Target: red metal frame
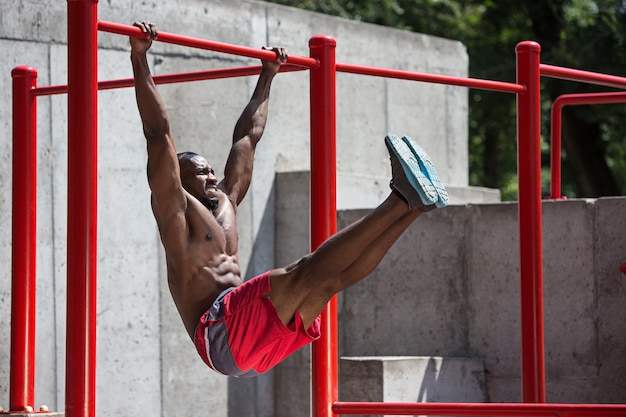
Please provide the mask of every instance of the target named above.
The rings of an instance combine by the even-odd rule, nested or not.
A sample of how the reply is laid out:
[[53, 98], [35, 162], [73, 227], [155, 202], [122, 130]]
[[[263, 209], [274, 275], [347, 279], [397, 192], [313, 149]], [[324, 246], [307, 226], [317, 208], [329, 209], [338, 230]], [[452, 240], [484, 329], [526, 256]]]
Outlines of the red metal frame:
[[[97, 91], [134, 86], [133, 78], [97, 82], [97, 29], [99, 25], [114, 33], [143, 36], [139, 28], [97, 21], [97, 0], [68, 0], [68, 85], [36, 87], [37, 72], [34, 68], [21, 66], [13, 69], [13, 189], [12, 284], [10, 398], [10, 411], [24, 411], [34, 403], [36, 264], [36, 170], [37, 166], [36, 123], [36, 97], [68, 93], [68, 212], [66, 378], [65, 412], [68, 417], [95, 416], [96, 348], [97, 189]], [[259, 73], [261, 65], [154, 76], [155, 83], [162, 84], [255, 75]], [[221, 51], [233, 50], [241, 55], [267, 59], [276, 57], [273, 52], [190, 38], [161, 32], [158, 40]], [[291, 55], [288, 64], [281, 65], [281, 73], [319, 68], [319, 62], [312, 58]], [[320, 137], [329, 137], [320, 131]], [[334, 129], [334, 123], [326, 128]], [[326, 177], [335, 175], [327, 172]]]
[[542, 76], [572, 81], [576, 81], [598, 85], [623, 89], [626, 88], [626, 78], [617, 76], [586, 71], [544, 64], [540, 64], [540, 71]]
[[[261, 66], [256, 64], [255, 66], [238, 67], [190, 72], [169, 74], [155, 75], [152, 77], [156, 85], [167, 84], [229, 78], [236, 77], [256, 75], [260, 72]], [[98, 90], [104, 90], [133, 87], [134, 83], [134, 78], [126, 78], [124, 79], [110, 80], [98, 82]], [[42, 96], [60, 94], [64, 94], [68, 92], [68, 85], [56, 85], [40, 87], [33, 90], [33, 94], [37, 96]], [[287, 64], [282, 64], [279, 72], [292, 72], [305, 70], [306, 68], [300, 66]]]
[[12, 281], [11, 328], [10, 399], [10, 409], [22, 411], [34, 401], [35, 351], [36, 285], [36, 206], [37, 152], [36, 121], [36, 99], [31, 93], [37, 82], [37, 72], [34, 68], [22, 66], [14, 68], [11, 74], [13, 82], [13, 126], [20, 126], [13, 130], [12, 191]]
[[570, 105], [603, 104], [626, 103], [626, 92], [607, 92], [605, 93], [566, 94], [559, 97], [554, 101], [551, 112], [551, 197], [553, 199], [565, 199], [566, 197], [561, 196], [561, 154], [562, 110], [565, 106]]
[[416, 81], [459, 86], [503, 92], [518, 93], [525, 93], [525, 86], [517, 84], [497, 81], [449, 76], [390, 69], [377, 67], [336, 63], [337, 72], [342, 72], [365, 75]]
[[[161, 42], [219, 52], [259, 59], [271, 60], [275, 59], [275, 53], [271, 51], [218, 42], [190, 37], [166, 32], [159, 31], [157, 39]], [[103, 21], [98, 21], [98, 28], [100, 31], [129, 36], [144, 36], [138, 27]], [[306, 67], [313, 68], [320, 64], [311, 58], [296, 56], [289, 56], [289, 63]]]
[[[310, 194], [315, 197], [310, 200], [311, 232], [311, 248], [315, 249], [336, 232], [336, 116], [335, 112], [336, 96], [335, 40], [325, 36], [315, 36], [309, 40], [310, 55], [320, 62], [320, 67], [310, 71], [310, 107], [311, 151]], [[312, 345], [312, 412], [314, 416], [329, 417], [333, 415], [331, 407], [338, 399], [337, 300], [334, 296], [322, 314], [322, 321], [320, 339]]]
[[520, 255], [521, 343], [522, 396], [523, 402], [538, 403], [545, 402], [544, 328], [543, 305], [542, 224], [541, 192], [540, 111], [540, 45], [529, 41], [518, 44], [516, 48], [517, 60], [517, 82], [526, 87], [527, 91], [517, 96], [518, 162], [518, 202]]
[[97, 104], [97, 0], [68, 0], [68, 176], [67, 251], [67, 304], [65, 413], [67, 417], [95, 417], [96, 361], [97, 207], [98, 164], [97, 153]]
[[[426, 403], [355, 403], [338, 401], [337, 310], [335, 297], [323, 314], [322, 337], [313, 345], [313, 416], [327, 417], [339, 414], [390, 414], [579, 416], [583, 414], [596, 417], [626, 414], [626, 405], [545, 404], [545, 382], [543, 342], [543, 300], [542, 277], [540, 151], [540, 75], [625, 88], [626, 78], [544, 65], [539, 63], [540, 47], [536, 42], [521, 42], [517, 47], [517, 84], [335, 63], [335, 39], [319, 35], [309, 41], [311, 58], [289, 56], [290, 65], [283, 65], [282, 71], [310, 68], [311, 118], [311, 193], [316, 195], [311, 208], [311, 245], [313, 250], [336, 231], [335, 76], [338, 71], [515, 93], [518, 98], [518, 134], [519, 204], [522, 352], [522, 391], [524, 404]], [[137, 27], [97, 21], [97, 0], [68, 0], [68, 85], [36, 88], [36, 70], [29, 67], [14, 68], [14, 189], [29, 190], [14, 198], [13, 263], [11, 381], [11, 410], [21, 411], [33, 403], [34, 369], [35, 226], [36, 126], [35, 100], [38, 96], [68, 92], [69, 179], [68, 184], [68, 296], [66, 392], [66, 416], [95, 416], [95, 348], [97, 181], [97, 90], [133, 86], [133, 79], [97, 82], [97, 30], [131, 36], [143, 36]], [[274, 59], [273, 52], [159, 32], [159, 41], [261, 59]], [[259, 66], [168, 75], [154, 77], [157, 83], [188, 81], [257, 74]], [[16, 174], [15, 169], [22, 164], [30, 169]]]
[[481, 416], [528, 416], [545, 417], [549, 416], [562, 417], [606, 417], [625, 416], [626, 409], [625, 405], [593, 404], [553, 404], [521, 403], [412, 403], [378, 402], [365, 403], [349, 402], [343, 402], [334, 404], [333, 409], [336, 414], [371, 414], [402, 415]]

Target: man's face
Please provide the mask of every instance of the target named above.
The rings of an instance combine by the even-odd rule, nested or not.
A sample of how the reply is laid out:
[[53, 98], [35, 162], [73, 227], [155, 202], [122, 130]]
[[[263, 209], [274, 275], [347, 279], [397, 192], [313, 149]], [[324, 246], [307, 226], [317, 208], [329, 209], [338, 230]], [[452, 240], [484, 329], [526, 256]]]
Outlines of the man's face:
[[206, 159], [200, 155], [196, 155], [183, 161], [181, 168], [181, 179], [183, 187], [192, 195], [210, 209], [213, 210], [217, 208], [218, 200], [218, 187], [217, 189], [218, 179], [214, 176], [214, 171]]

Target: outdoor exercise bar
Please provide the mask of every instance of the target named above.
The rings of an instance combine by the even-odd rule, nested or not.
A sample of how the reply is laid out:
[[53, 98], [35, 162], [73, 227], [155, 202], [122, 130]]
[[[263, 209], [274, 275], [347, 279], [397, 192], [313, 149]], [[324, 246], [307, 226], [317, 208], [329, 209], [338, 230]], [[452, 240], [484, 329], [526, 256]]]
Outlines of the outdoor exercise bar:
[[626, 78], [612, 75], [604, 74], [588, 71], [579, 70], [550, 65], [542, 64], [540, 66], [541, 75], [565, 80], [582, 82], [599, 85], [623, 89], [626, 88]]
[[545, 404], [519, 403], [409, 403], [387, 402], [340, 402], [333, 405], [333, 409], [336, 414], [370, 414], [401, 415], [482, 416], [511, 416], [544, 417], [552, 416], [559, 417], [608, 417], [625, 416], [626, 406], [618, 404]]
[[565, 199], [561, 195], [561, 155], [562, 123], [562, 110], [564, 106], [571, 105], [600, 104], [626, 103], [626, 92], [607, 92], [603, 93], [592, 93], [570, 94], [561, 95], [554, 101], [551, 112], [551, 199]]
[[[259, 75], [261, 68], [260, 64], [254, 66], [238, 67], [179, 73], [170, 74], [154, 75], [153, 80], [157, 85], [218, 79], [231, 78], [244, 76]], [[102, 81], [98, 82], [98, 90], [107, 90], [112, 89], [134, 87], [134, 78], [127, 78], [123, 79]], [[42, 96], [67, 93], [67, 85], [58, 85], [54, 86], [46, 86], [33, 89], [31, 93], [37, 96]], [[280, 72], [290, 72], [306, 70], [307, 69], [300, 66], [286, 64], [281, 64]]]
[[523, 401], [532, 403], [545, 402], [545, 386], [542, 251], [540, 125], [540, 78], [539, 67], [540, 46], [535, 42], [526, 41], [518, 44], [516, 49], [517, 59], [517, 84], [449, 76], [436, 75], [373, 67], [343, 64], [336, 64], [337, 71], [359, 74], [454, 85], [516, 93], [518, 98], [518, 198], [520, 257], [520, 276], [522, 387]]
[[[312, 39], [310, 46], [312, 55], [316, 53], [316, 44], [319, 50], [328, 49], [324, 52], [320, 52], [320, 56], [332, 63], [327, 64], [326, 70], [320, 72], [312, 71], [311, 76], [312, 80], [311, 91], [312, 108], [317, 109], [319, 114], [312, 113], [311, 118], [312, 128], [314, 137], [318, 136], [333, 142], [335, 128], [334, 101], [335, 66], [334, 61], [334, 41], [327, 38], [321, 38], [317, 40]], [[67, 397], [66, 404], [72, 404], [71, 398], [75, 395], [79, 398], [76, 404], [84, 403], [88, 405], [83, 408], [90, 413], [93, 394], [87, 394], [89, 398], [85, 399], [85, 393], [93, 393], [92, 381], [96, 379], [88, 377], [94, 365], [90, 359], [85, 361], [79, 361], [78, 367], [72, 367], [68, 364], [68, 372]], [[320, 225], [316, 225], [317, 219], [312, 218], [313, 230], [317, 230], [321, 231], [317, 238], [313, 237], [312, 246], [315, 247], [322, 241], [334, 233], [336, 228], [335, 221], [335, 192], [330, 192], [327, 198], [317, 200], [324, 210], [313, 210], [322, 213], [325, 209], [328, 213], [319, 218]], [[89, 35], [86, 36], [80, 35], [80, 30], [87, 30], [88, 24], [78, 25], [72, 25], [72, 16], [78, 16], [82, 13], [81, 21], [86, 22], [90, 21], [95, 22], [95, 12], [89, 7], [94, 5], [94, 1], [70, 1], [68, 6], [70, 11], [68, 14], [70, 25], [74, 30], [70, 31], [70, 35], [78, 36], [84, 39], [90, 39]], [[326, 387], [324, 383], [316, 383], [317, 394], [321, 391], [327, 393], [328, 398], [324, 399], [322, 395], [316, 395], [317, 401], [326, 412], [331, 413], [330, 406], [336, 398], [337, 387], [336, 386], [336, 370], [332, 370], [328, 373], [328, 366], [324, 365], [319, 367], [318, 375], [326, 375], [328, 384]], [[86, 283], [81, 290], [79, 294], [79, 300], [75, 304], [70, 298], [70, 294], [68, 294], [68, 309], [79, 306], [75, 313], [78, 313], [82, 307], [91, 306], [95, 306], [95, 302], [89, 289], [95, 288], [95, 270], [92, 279], [88, 277], [82, 282]], [[462, 85], [474, 85], [479, 88], [488, 86], [481, 81], [474, 82], [468, 79], [441, 76], [441, 77], [434, 76], [432, 80], [427, 76], [423, 74], [417, 75], [415, 79], [433, 82], [435, 78], [440, 82], [445, 83], [454, 83]], [[316, 158], [316, 163], [325, 169], [334, 169], [334, 143], [321, 151], [313, 151], [312, 154], [318, 152], [321, 158]], [[332, 346], [336, 343], [336, 335], [327, 337], [329, 347], [322, 350], [327, 355], [326, 360], [320, 361], [335, 367], [337, 362], [336, 357], [336, 347]], [[124, 34], [131, 36], [143, 36], [140, 30], [132, 26], [116, 25], [101, 25], [113, 33], [113, 26], [115, 26], [115, 31]], [[330, 190], [334, 187], [328, 187], [330, 178], [334, 179], [334, 173], [322, 172], [312, 175], [312, 190], [316, 187], [315, 181], [319, 178], [323, 179], [319, 184], [322, 190]], [[89, 355], [87, 352], [94, 352], [93, 346], [88, 346], [93, 342], [86, 337], [78, 338], [79, 342], [79, 350], [83, 351], [82, 357], [86, 359]], [[525, 88], [511, 84], [496, 82], [494, 87], [506, 91], [523, 92]], [[158, 40], [165, 42], [169, 40], [182, 39], [185, 41], [177, 41], [182, 44], [196, 43], [185, 36], [178, 38], [174, 35], [162, 34]], [[87, 235], [90, 240], [89, 233], [94, 233], [94, 228], [90, 228], [89, 224], [85, 229], [85, 220], [74, 229], [78, 231], [78, 235]], [[84, 92], [90, 90], [97, 91], [98, 87], [97, 81], [90, 82], [79, 89], [75, 90]], [[90, 64], [88, 60], [84, 60], [75, 59], [74, 66], [87, 66], [88, 68], [96, 68], [96, 63]], [[256, 57], [265, 58], [262, 51], [256, 49], [244, 48], [247, 54]], [[70, 376], [75, 373], [82, 375], [84, 379], [73, 390], [72, 379]], [[336, 319], [336, 314], [331, 314], [328, 316], [335, 316], [330, 320], [331, 324], [324, 326], [325, 328], [330, 329], [337, 326], [332, 324]], [[197, 42], [206, 48], [211, 48], [215, 46], [215, 43], [207, 42]], [[93, 120], [89, 122], [85, 121], [84, 126], [95, 128], [97, 122]], [[70, 337], [75, 334], [68, 326], [68, 349], [71, 343]], [[353, 71], [360, 71], [356, 66], [343, 66], [344, 69]], [[77, 256], [77, 252], [69, 251], [68, 256], [68, 264], [71, 264], [71, 256]], [[396, 72], [398, 73], [388, 75], [398, 76], [407, 78], [409, 73]], [[117, 86], [129, 86], [130, 81], [126, 80], [118, 83]], [[303, 61], [308, 64], [313, 63], [318, 64], [318, 60], [312, 59]], [[68, 268], [68, 285], [71, 285], [72, 276]], [[67, 410], [71, 415], [74, 410], [81, 407], [71, 407]], [[91, 195], [95, 195], [95, 187], [88, 188]], [[95, 140], [95, 131], [86, 136]], [[71, 95], [72, 87], [71, 81], [68, 85], [68, 91]], [[93, 329], [93, 325], [82, 323], [88, 329]], [[332, 99], [325, 95], [324, 92], [329, 92], [333, 95]], [[224, 50], [224, 44], [218, 44], [220, 50]], [[371, 67], [363, 72], [374, 72]], [[84, 47], [78, 50], [86, 51], [90, 48]], [[330, 163], [323, 160], [329, 158], [329, 154], [331, 159]], [[89, 178], [94, 173], [92, 172], [85, 177]], [[74, 315], [70, 312], [68, 312], [69, 317]], [[333, 309], [332, 301], [329, 309]], [[95, 162], [90, 165], [95, 167], [96, 166]], [[71, 217], [68, 217], [68, 222], [71, 222]], [[82, 334], [92, 334], [86, 331]], [[81, 112], [86, 108], [90, 107], [82, 107]], [[315, 134], [316, 129], [321, 133]], [[100, 86], [107, 86], [101, 82]], [[316, 100], [321, 100], [321, 103], [317, 103]], [[70, 118], [76, 121], [77, 117]], [[89, 74], [90, 70], [83, 73]], [[317, 168], [311, 167], [312, 171]], [[70, 106], [70, 113], [72, 110], [72, 106]], [[322, 336], [322, 343], [325, 339]], [[76, 7], [76, 5], [81, 5], [81, 7]], [[319, 81], [314, 80], [319, 77]], [[312, 143], [317, 142], [312, 139]], [[71, 322], [67, 324], [71, 327]], [[90, 112], [92, 115], [96, 112]], [[57, 87], [58, 91], [62, 90]], [[68, 239], [70, 238], [68, 231]], [[83, 369], [79, 368], [83, 365]], [[314, 358], [314, 361], [319, 360]]]
[[[13, 70], [14, 192], [20, 190], [19, 196], [13, 196], [13, 236], [11, 356], [11, 381], [10, 410], [23, 411], [34, 402], [35, 296], [36, 220], [36, 96], [68, 93], [68, 196], [67, 287], [66, 391], [65, 408], [67, 417], [95, 415], [96, 264], [97, 222], [97, 90], [134, 86], [134, 80], [128, 79], [97, 82], [97, 31], [99, 26], [105, 31], [133, 36], [144, 36], [139, 28], [97, 21], [97, 0], [68, 0], [68, 85], [36, 88], [37, 71], [29, 67], [18, 67]], [[275, 52], [179, 36], [160, 32], [159, 41], [264, 59], [275, 59]], [[258, 74], [260, 66], [245, 67], [156, 76], [154, 81], [159, 84]], [[320, 65], [315, 59], [289, 56], [290, 65], [281, 64], [281, 71], [296, 71], [304, 68], [316, 68]]]
[[[259, 48], [253, 48], [213, 41], [159, 31], [158, 34], [158, 41], [166, 43], [231, 54], [264, 60], [276, 60], [276, 54], [270, 50], [263, 50]], [[100, 31], [112, 33], [121, 35], [137, 37], [144, 36], [142, 32], [138, 27], [110, 22], [104, 21], [98, 21], [98, 28]], [[319, 64], [315, 59], [289, 55], [288, 62], [292, 64], [297, 64], [309, 68], [316, 68]]]
[[[68, 181], [68, 328], [76, 330], [67, 333], [66, 408], [69, 414], [80, 413], [94, 414], [95, 389], [95, 335], [96, 269], [95, 255], [96, 245], [97, 149], [97, 121], [95, 117], [83, 117], [84, 108], [97, 105], [97, 90], [134, 86], [134, 79], [126, 79], [97, 82], [96, 70], [97, 36], [90, 27], [89, 22], [96, 28], [96, 1], [68, 1], [68, 21], [77, 23], [68, 25], [68, 44], [71, 50], [68, 54], [68, 85], [36, 87], [37, 71], [30, 67], [16, 67], [13, 71], [13, 159], [13, 205], [12, 306], [10, 392], [10, 410], [21, 410], [34, 403], [36, 272], [36, 96], [68, 93], [69, 142]], [[243, 76], [259, 74], [261, 65], [154, 76], [156, 84]], [[301, 62], [313, 67], [319, 66], [314, 59], [290, 56], [289, 60]], [[301, 65], [281, 64], [281, 72], [307, 69]], [[243, 48], [270, 59], [275, 59], [275, 52]], [[72, 156], [84, 154], [93, 159], [92, 164]], [[130, 26], [126, 29], [136, 36], [143, 36], [138, 28]], [[92, 60], [72, 57], [82, 50]], [[205, 47], [219, 46], [223, 50], [228, 44], [205, 43]], [[73, 138], [81, 138], [76, 146], [71, 145]], [[169, 38], [165, 35], [158, 38], [163, 42]], [[85, 171], [85, 176], [72, 174]], [[70, 94], [71, 89], [82, 94]], [[85, 253], [84, 257], [78, 256], [81, 251]], [[92, 91], [94, 81], [97, 87]]]
[[513, 93], [524, 93], [525, 87], [518, 84], [472, 78], [440, 75], [399, 70], [369, 66], [356, 65], [340, 63], [337, 63], [337, 72], [341, 72], [365, 75], [425, 82], [432, 83], [453, 85], [466, 87]]

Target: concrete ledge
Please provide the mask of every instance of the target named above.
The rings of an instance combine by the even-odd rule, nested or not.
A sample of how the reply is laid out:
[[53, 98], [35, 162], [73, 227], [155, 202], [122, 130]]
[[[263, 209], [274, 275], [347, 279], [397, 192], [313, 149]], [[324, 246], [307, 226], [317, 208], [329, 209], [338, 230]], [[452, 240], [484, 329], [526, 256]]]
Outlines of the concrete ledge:
[[483, 360], [474, 358], [450, 358], [434, 356], [382, 356], [378, 357], [342, 357], [340, 361], [340, 397], [342, 401], [426, 402], [486, 402], [485, 369]]

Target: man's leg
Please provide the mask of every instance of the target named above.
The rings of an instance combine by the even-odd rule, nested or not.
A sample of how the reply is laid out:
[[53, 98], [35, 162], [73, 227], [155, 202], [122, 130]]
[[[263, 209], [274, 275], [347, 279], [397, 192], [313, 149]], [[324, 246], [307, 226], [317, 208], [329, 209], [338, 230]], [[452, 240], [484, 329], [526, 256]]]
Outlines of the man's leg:
[[305, 328], [308, 328], [323, 309], [332, 296], [364, 278], [375, 269], [389, 249], [404, 231], [422, 212], [418, 210], [409, 210], [407, 204], [393, 192], [383, 203], [363, 218], [343, 229], [328, 239], [315, 251], [294, 264], [285, 268], [272, 271], [271, 282], [272, 290], [269, 295], [282, 321], [287, 324], [291, 321], [296, 310], [300, 312]]
[[285, 268], [272, 271], [271, 282], [272, 289], [269, 295], [283, 323], [287, 324], [292, 320], [296, 310], [300, 313], [305, 327], [310, 326], [333, 295], [361, 280], [373, 271], [393, 244], [410, 224], [423, 212], [434, 208], [437, 197], [431, 182], [420, 170], [418, 162], [406, 144], [397, 138], [388, 138], [387, 143], [392, 163], [392, 186], [394, 190], [384, 202], [366, 216], [332, 236], [313, 253], [304, 257], [298, 262]]

